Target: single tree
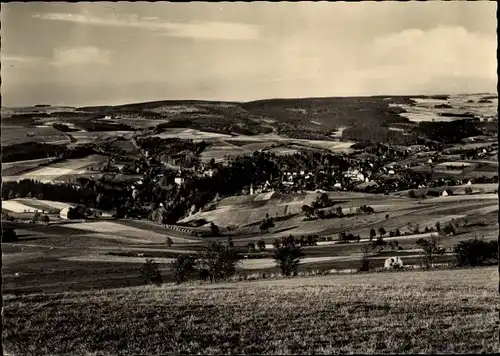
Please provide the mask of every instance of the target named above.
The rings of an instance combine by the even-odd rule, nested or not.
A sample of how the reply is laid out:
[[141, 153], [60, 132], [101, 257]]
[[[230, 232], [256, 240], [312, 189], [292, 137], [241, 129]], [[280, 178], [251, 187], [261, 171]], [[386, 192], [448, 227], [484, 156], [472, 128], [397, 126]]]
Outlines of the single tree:
[[181, 254], [176, 257], [169, 265], [169, 267], [173, 274], [176, 282], [179, 284], [185, 281], [187, 277], [195, 272], [196, 260], [196, 255], [191, 255]]
[[237, 264], [239, 259], [236, 250], [220, 243], [221, 242], [211, 242], [205, 250], [198, 255], [198, 264], [200, 268], [207, 270], [211, 281], [213, 282], [226, 279], [235, 273]]
[[440, 239], [439, 236], [433, 235], [428, 238], [421, 238], [416, 241], [417, 246], [419, 246], [422, 250], [422, 262], [425, 267], [433, 267], [436, 260], [441, 256], [445, 255], [445, 249], [439, 246]]
[[389, 218], [389, 214], [386, 214], [385, 217], [386, 220], [390, 219]]
[[265, 251], [266, 247], [266, 244], [264, 240], [262, 239], [261, 239], [257, 242], [257, 246], [260, 251]]
[[37, 211], [33, 214], [32, 221], [30, 222], [34, 223], [38, 222], [40, 219], [41, 214]]
[[171, 247], [173, 244], [173, 239], [172, 241], [171, 237], [168, 236], [165, 240], [165, 243], [166, 247]]
[[302, 205], [301, 210], [306, 216], [307, 219], [311, 218], [314, 213], [314, 209], [311, 206], [307, 205]]
[[279, 268], [284, 276], [289, 276], [297, 273], [298, 266], [303, 255], [300, 246], [294, 246], [288, 245], [286, 246], [280, 247], [275, 250], [273, 256], [278, 268]]
[[219, 236], [220, 234], [219, 229], [217, 225], [215, 223], [211, 222], [210, 225], [211, 232], [212, 236]]
[[263, 234], [269, 231], [269, 227], [268, 220], [264, 219], [259, 226], [260, 232], [262, 234]]
[[228, 237], [227, 240], [227, 244], [230, 248], [234, 248], [234, 243], [231, 237]]
[[250, 242], [247, 244], [248, 252], [252, 253], [255, 252], [256, 252], [256, 246], [254, 242]]
[[380, 237], [384, 236], [386, 234], [386, 230], [382, 227], [381, 226], [378, 230]]
[[364, 245], [361, 249], [362, 256], [361, 263], [359, 270], [360, 271], [368, 271], [371, 269], [371, 265], [369, 257], [372, 251], [372, 248], [370, 244], [366, 244], [368, 245]]
[[447, 224], [446, 224], [442, 230], [441, 230], [444, 234], [449, 235], [454, 235], [457, 233], [457, 229], [453, 223], [451, 222]]
[[372, 241], [373, 239], [376, 235], [376, 230], [373, 228], [370, 229], [369, 240]]

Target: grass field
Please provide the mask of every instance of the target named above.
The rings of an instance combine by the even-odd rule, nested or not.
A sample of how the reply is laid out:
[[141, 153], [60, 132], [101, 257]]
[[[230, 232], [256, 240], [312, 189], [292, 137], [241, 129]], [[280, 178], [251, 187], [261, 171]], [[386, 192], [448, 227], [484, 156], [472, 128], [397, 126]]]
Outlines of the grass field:
[[7, 125], [1, 124], [2, 133], [1, 146], [5, 146], [29, 142], [35, 142], [51, 144], [66, 144], [70, 143], [70, 139], [58, 130], [48, 126], [40, 126], [30, 127]]
[[31, 199], [21, 199], [17, 198], [19, 199], [5, 200], [2, 203], [2, 209], [3, 209], [9, 212], [21, 213], [27, 211], [33, 212], [35, 208], [36, 209], [41, 212], [42, 211], [59, 213], [62, 209], [71, 207], [74, 205], [66, 203], [45, 200]]
[[22, 296], [4, 295], [4, 321], [3, 338], [6, 354], [21, 355], [60, 354], [85, 355], [115, 355], [183, 353], [194, 354], [327, 354], [350, 353], [372, 354], [389, 353], [490, 353], [498, 352], [498, 295], [497, 290], [498, 272], [496, 268], [478, 268], [476, 269], [423, 271], [314, 277], [224, 284], [126, 288], [114, 290], [77, 293], [35, 294]]
[[69, 159], [42, 167], [32, 169], [28, 172], [19, 175], [5, 176], [1, 177], [5, 181], [19, 181], [25, 179], [34, 179], [43, 182], [66, 181], [82, 175], [92, 174], [86, 169], [89, 167], [99, 165], [107, 159], [105, 156], [99, 155], [92, 155], [87, 157], [79, 159]]
[[[258, 234], [258, 224], [267, 214], [276, 219], [275, 228], [271, 229], [270, 233], [263, 236], [257, 235], [249, 240], [254, 240], [263, 237], [269, 241], [281, 236], [291, 234], [298, 235], [316, 233], [323, 235], [335, 235], [342, 231], [350, 231], [365, 237], [371, 228], [399, 229], [403, 233], [407, 228], [408, 222], [420, 225], [421, 229], [434, 226], [438, 221], [442, 224], [454, 218], [477, 215], [481, 215], [493, 212], [498, 208], [498, 196], [494, 194], [478, 194], [430, 198], [423, 200], [391, 196], [384, 196], [360, 193], [335, 192], [328, 195], [335, 201], [335, 206], [340, 206], [345, 214], [355, 213], [358, 206], [369, 205], [375, 210], [375, 214], [367, 215], [357, 215], [335, 219], [304, 221], [304, 215], [300, 213], [302, 205], [312, 203], [319, 194], [315, 193], [296, 194], [292, 195], [266, 194], [250, 195], [227, 198], [219, 202], [214, 210], [194, 214], [180, 221], [185, 222], [196, 219], [204, 219], [208, 222], [212, 221], [219, 226], [239, 226], [246, 233]], [[477, 185], [473, 187], [478, 191], [485, 191], [494, 185]], [[389, 218], [384, 217], [388, 214]]]

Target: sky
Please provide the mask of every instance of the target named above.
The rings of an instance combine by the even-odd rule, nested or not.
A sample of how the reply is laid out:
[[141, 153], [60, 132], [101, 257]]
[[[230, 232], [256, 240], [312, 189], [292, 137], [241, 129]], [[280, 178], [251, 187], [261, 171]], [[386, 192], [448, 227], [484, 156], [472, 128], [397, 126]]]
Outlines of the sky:
[[114, 2], [82, 3], [10, 3], [1, 5], [1, 45], [2, 106], [25, 106], [39, 104], [64, 105], [109, 105], [156, 100], [185, 99], [244, 101], [270, 98], [461, 93], [496, 92], [497, 76], [496, 2], [452, 2], [329, 2], [180, 3]]

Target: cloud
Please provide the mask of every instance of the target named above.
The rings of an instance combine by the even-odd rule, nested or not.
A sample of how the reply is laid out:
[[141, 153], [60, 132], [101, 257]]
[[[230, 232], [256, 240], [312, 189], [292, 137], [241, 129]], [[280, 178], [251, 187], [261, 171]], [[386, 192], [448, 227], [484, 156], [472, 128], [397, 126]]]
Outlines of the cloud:
[[419, 80], [443, 77], [472, 77], [488, 79], [496, 78], [496, 69], [497, 65], [496, 52], [497, 44], [496, 37], [470, 32], [459, 26], [440, 26], [428, 31], [410, 29], [378, 38], [374, 41], [368, 56], [373, 69], [379, 67], [384, 70], [379, 71], [379, 77], [387, 77], [391, 72], [394, 77], [406, 76]]
[[180, 37], [199, 39], [222, 40], [253, 40], [259, 38], [259, 28], [254, 25], [241, 23], [227, 22], [193, 22], [187, 23], [161, 21], [154, 17], [140, 17], [136, 15], [100, 17], [84, 14], [58, 13], [37, 13], [32, 17], [44, 20], [60, 21], [71, 22], [81, 24], [114, 27], [127, 27], [141, 29], [151, 31], [163, 36]]
[[41, 58], [25, 56], [17, 55], [19, 56], [13, 55], [1, 55], [1, 61], [4, 62], [26, 63], [40, 62]]
[[54, 50], [53, 56], [53, 60], [52, 64], [56, 66], [65, 66], [85, 64], [108, 64], [110, 61], [111, 52], [94, 47], [89, 46], [87, 47], [59, 48]]

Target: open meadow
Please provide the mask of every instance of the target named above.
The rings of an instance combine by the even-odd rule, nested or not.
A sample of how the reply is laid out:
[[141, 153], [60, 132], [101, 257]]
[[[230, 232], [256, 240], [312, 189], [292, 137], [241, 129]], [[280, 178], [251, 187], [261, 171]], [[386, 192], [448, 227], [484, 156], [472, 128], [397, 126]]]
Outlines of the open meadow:
[[67, 144], [71, 142], [69, 138], [61, 132], [51, 127], [45, 126], [33, 126], [27, 127], [23, 126], [5, 125], [2, 122], [1, 128], [2, 132], [1, 147], [6, 146], [23, 143], [34, 142], [52, 144]]
[[[92, 175], [94, 173], [87, 168], [97, 167], [106, 161], [107, 157], [100, 155], [91, 155], [84, 158], [64, 160], [56, 163], [50, 164], [50, 163], [41, 167], [34, 167], [28, 171], [17, 175], [2, 176], [2, 181], [19, 181], [25, 179], [32, 179], [37, 181], [50, 183], [58, 181], [61, 182], [66, 182], [70, 180], [74, 180], [80, 176]], [[15, 162], [11, 166], [16, 167]]]
[[172, 285], [123, 288], [114, 290], [66, 293], [18, 295], [4, 294], [4, 350], [10, 355], [67, 354], [78, 355], [115, 355], [183, 353], [196, 354], [328, 354], [351, 353], [365, 354], [400, 353], [493, 353], [498, 352], [498, 272], [495, 267], [482, 268], [329, 276], [215, 284]]

